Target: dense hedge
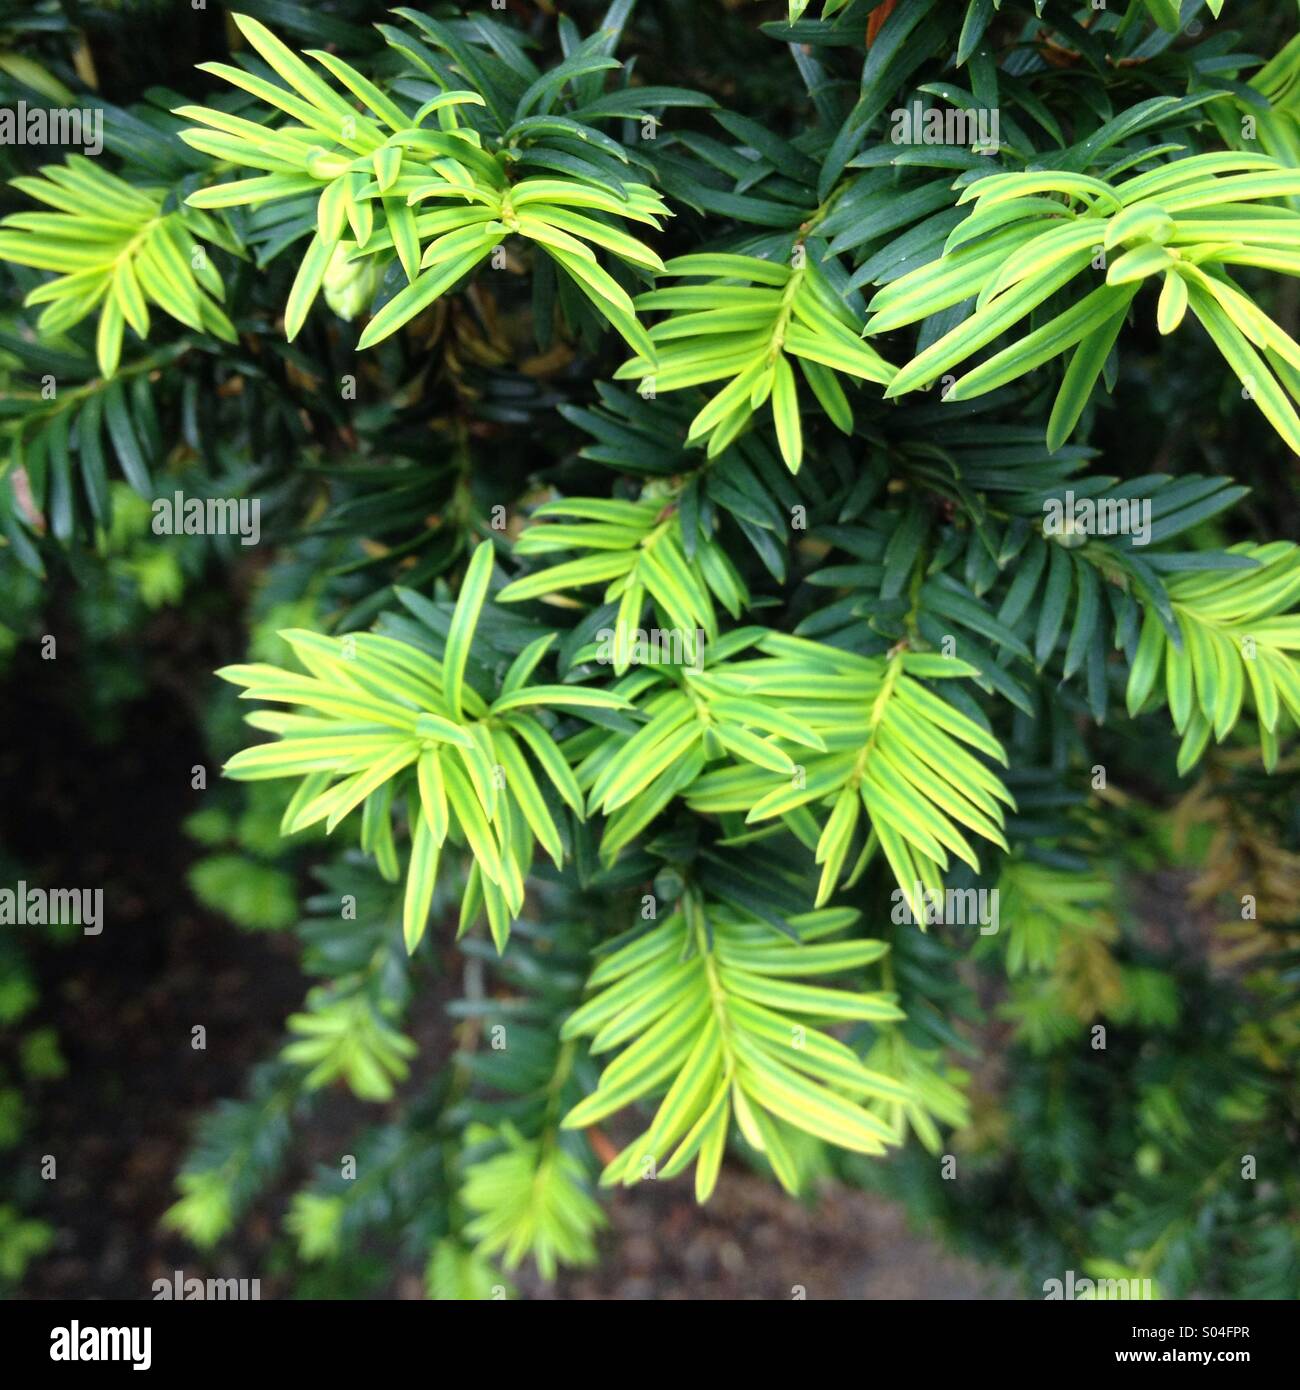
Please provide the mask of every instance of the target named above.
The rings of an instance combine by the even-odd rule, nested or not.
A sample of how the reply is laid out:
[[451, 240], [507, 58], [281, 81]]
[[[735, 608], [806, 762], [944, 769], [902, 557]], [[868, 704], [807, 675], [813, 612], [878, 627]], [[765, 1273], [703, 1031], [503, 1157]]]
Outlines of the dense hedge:
[[[1047, 0], [620, 1], [395, 9], [269, 2], [234, 16], [148, 14], [176, 43], [119, 69], [139, 16], [40, 4], [8, 20], [0, 84], [28, 116], [78, 113], [58, 158], [19, 138], [0, 149], [9, 176], [0, 514], [8, 648], [41, 642], [53, 610], [97, 644], [171, 606], [199, 630], [236, 613], [244, 646], [201, 694], [214, 765], [193, 770], [194, 893], [248, 929], [296, 930], [313, 985], [281, 1051], [204, 1124], [167, 1222], [203, 1247], [223, 1240], [277, 1180], [326, 1086], [394, 1106], [294, 1197], [283, 1227], [317, 1291], [364, 1283], [363, 1248], [426, 1263], [433, 1297], [486, 1296], [528, 1257], [544, 1275], [597, 1258], [601, 1187], [690, 1176], [700, 1202], [742, 1161], [797, 1194], [830, 1175], [896, 1193], [971, 1250], [1022, 1269], [1035, 1293], [1070, 1270], [1144, 1292], [1292, 1295], [1297, 1291], [1296, 725], [1300, 724], [1300, 570], [1291, 454], [1300, 453], [1300, 348], [1290, 335], [1300, 266], [1300, 45], [1289, 5], [1131, 0], [1099, 8]], [[420, 1056], [406, 1022], [429, 992], [448, 1002], [457, 1040]], [[12, 1274], [43, 1241], [13, 1206], [0, 1214]], [[1191, 898], [1149, 898], [1152, 875], [1174, 867]], [[26, 979], [14, 937], [0, 969]]]

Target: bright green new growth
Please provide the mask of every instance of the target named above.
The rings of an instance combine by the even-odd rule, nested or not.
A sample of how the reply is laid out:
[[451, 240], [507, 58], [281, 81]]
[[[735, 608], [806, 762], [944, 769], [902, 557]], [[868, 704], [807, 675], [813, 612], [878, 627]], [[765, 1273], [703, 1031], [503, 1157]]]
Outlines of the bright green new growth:
[[511, 919], [523, 908], [524, 886], [538, 843], [558, 866], [564, 859], [563, 840], [537, 782], [534, 768], [575, 811], [582, 805], [572, 774], [536, 713], [545, 710], [623, 709], [628, 703], [615, 693], [576, 686], [528, 686], [529, 677], [552, 639], [545, 637], [519, 656], [494, 700], [488, 701], [466, 681], [465, 668], [492, 569], [492, 545], [486, 541], [476, 551], [453, 616], [442, 662], [409, 644], [365, 632], [338, 639], [303, 631], [282, 633], [309, 674], [296, 676], [269, 665], [228, 666], [217, 674], [244, 689], [243, 697], [295, 706], [310, 713], [255, 712], [247, 722], [281, 737], [281, 742], [247, 749], [229, 760], [225, 774], [240, 781], [302, 775], [303, 781], [285, 813], [281, 831], [289, 835], [322, 821], [330, 832], [353, 810], [365, 806], [361, 843], [392, 881], [400, 877], [391, 821], [394, 798], [404, 795], [412, 844], [405, 889], [404, 934], [408, 950], [414, 951], [426, 928], [442, 851], [447, 842], [470, 849], [474, 860], [461, 918], [462, 932], [485, 908], [497, 948], [504, 949]]
[[[668, 210], [656, 192], [638, 181], [611, 187], [590, 177], [532, 177], [511, 183], [512, 141], [570, 131], [628, 165], [628, 156], [616, 142], [565, 118], [537, 115], [561, 90], [555, 81], [522, 96], [512, 121], [493, 142], [459, 121], [461, 107], [488, 104], [474, 91], [447, 91], [408, 113], [351, 66], [325, 51], [308, 50], [309, 55], [365, 106], [363, 113], [255, 20], [236, 15], [240, 30], [285, 85], [278, 85], [222, 63], [202, 66], [295, 119], [276, 128], [210, 108], [182, 107], [176, 113], [210, 128], [184, 131], [186, 143], [225, 162], [265, 172], [200, 191], [187, 200], [197, 209], [255, 205], [318, 193], [316, 230], [304, 255], [285, 310], [285, 335], [296, 337], [333, 264], [398, 257], [408, 283], [371, 320], [358, 343], [363, 349], [388, 337], [463, 279], [512, 234], [533, 242], [551, 258], [606, 319], [638, 350], [652, 351], [626, 290], [599, 264], [593, 245], [645, 271], [662, 270], [662, 263], [650, 248], [618, 228], [625, 219], [658, 229]], [[408, 10], [406, 16], [438, 38], [440, 26]], [[392, 32], [388, 41], [402, 50], [402, 35]], [[424, 127], [435, 116], [438, 128]]]
[[283, 1049], [283, 1058], [306, 1068], [305, 1085], [318, 1088], [342, 1077], [359, 1097], [374, 1101], [391, 1100], [396, 1084], [408, 1076], [408, 1060], [417, 1053], [416, 1045], [370, 1007], [368, 1001], [359, 997], [335, 998], [323, 990], [308, 996], [309, 1011], [290, 1016], [286, 1027], [298, 1038]]
[[887, 362], [860, 340], [861, 327], [799, 245], [794, 269], [736, 255], [695, 255], [678, 258], [664, 268], [667, 273], [686, 280], [699, 279], [707, 283], [652, 291], [637, 297], [638, 310], [673, 310], [672, 316], [649, 331], [656, 355], [636, 358], [617, 371], [615, 379], [640, 379], [657, 394], [724, 380], [729, 384], [709, 401], [691, 423], [688, 444], [707, 438], [707, 457], [718, 457], [750, 423], [753, 414], [769, 400], [781, 455], [792, 472], [798, 470], [804, 456], [798, 392], [791, 357], [831, 421], [845, 434], [852, 434], [853, 411], [835, 373], [888, 385], [895, 374]]
[[826, 752], [807, 757], [803, 776], [781, 781], [750, 768], [710, 773], [689, 789], [689, 804], [700, 813], [745, 813], [746, 824], [761, 823], [814, 804], [830, 807], [815, 841], [815, 862], [823, 867], [816, 902], [825, 903], [839, 884], [861, 821], [866, 829], [861, 850], [846, 882], [854, 882], [880, 849], [918, 922], [925, 922], [921, 893], [940, 890], [950, 853], [978, 871], [979, 860], [960, 826], [1006, 850], [1002, 804], [1015, 805], [999, 778], [973, 755], [977, 752], [1006, 764], [1006, 757], [996, 738], [925, 687], [916, 677], [960, 678], [978, 675], [975, 668], [942, 656], [899, 653], [890, 658], [863, 658], [793, 638], [770, 635], [760, 645], [771, 657], [732, 665], [730, 673], [739, 685], [779, 698], [783, 715], [798, 721], [822, 741]]
[[574, 522], [530, 526], [516, 544], [515, 554], [530, 556], [568, 550], [591, 551], [585, 558], [560, 564], [512, 582], [499, 593], [499, 602], [518, 602], [607, 582], [603, 602], [619, 604], [611, 641], [615, 675], [624, 675], [635, 654], [635, 634], [649, 600], [665, 615], [678, 632], [692, 635], [702, 631], [707, 642], [717, 641], [718, 630], [714, 598], [737, 620], [750, 598], [743, 581], [721, 547], [706, 540], [688, 560], [683, 544], [679, 517], [671, 497], [651, 494], [634, 503], [615, 499], [571, 499], [546, 503], [534, 511], [533, 520], [569, 517]]
[[481, 1256], [500, 1255], [506, 1269], [513, 1270], [532, 1255], [543, 1278], [553, 1279], [560, 1265], [590, 1265], [596, 1258], [594, 1235], [606, 1222], [600, 1207], [589, 1194], [586, 1170], [580, 1159], [549, 1139], [529, 1139], [507, 1122], [498, 1135], [481, 1125], [471, 1128], [466, 1137], [471, 1145], [493, 1144], [497, 1152], [471, 1165], [460, 1197], [473, 1215], [465, 1230]]
[[1088, 404], [1142, 282], [1159, 275], [1162, 285], [1157, 313], [1161, 333], [1177, 330], [1189, 305], [1269, 421], [1292, 450], [1300, 454], [1300, 419], [1291, 401], [1300, 394], [1300, 346], [1241, 291], [1225, 269], [1236, 264], [1300, 276], [1300, 211], [1275, 206], [1272, 199], [1300, 197], [1300, 173], [1262, 154], [1195, 155], [1113, 184], [1090, 176], [1049, 171], [991, 175], [967, 186], [958, 203], [973, 203], [972, 213], [949, 234], [942, 258], [891, 283], [873, 297], [868, 332], [896, 329], [974, 297], [977, 311], [902, 368], [885, 393], [893, 398], [927, 386], [1024, 320], [1053, 295], [1104, 264], [1105, 282], [1027, 335], [961, 376], [944, 393], [954, 403], [992, 392], [1065, 353], [1072, 354], [1048, 425], [1048, 445], [1055, 451], [1069, 438]]
[[835, 940], [859, 915], [842, 909], [814, 912], [790, 920], [792, 940], [775, 937], [768, 925], [689, 898], [669, 919], [605, 957], [591, 975], [590, 987], [601, 991], [568, 1019], [563, 1037], [590, 1037], [593, 1055], [625, 1048], [603, 1071], [598, 1089], [565, 1117], [565, 1127], [590, 1126], [639, 1099], [669, 1087], [646, 1132], [605, 1169], [601, 1182], [631, 1185], [648, 1177], [671, 1178], [694, 1162], [697, 1200], [706, 1201], [714, 1189], [732, 1118], [753, 1148], [767, 1156], [784, 1188], [797, 1192], [802, 1180], [790, 1140], [791, 1127], [855, 1152], [879, 1156], [899, 1137], [873, 1107], [910, 1098], [906, 1087], [865, 1067], [850, 1048], [818, 1027], [853, 1020], [887, 1024], [902, 1020], [893, 995], [834, 989], [802, 982], [808, 977], [844, 974], [878, 961], [887, 951], [885, 942]]
[[0, 259], [57, 273], [55, 278], [28, 292], [24, 305], [44, 305], [36, 326], [43, 335], [59, 337], [98, 309], [97, 358], [101, 374], [110, 378], [118, 369], [126, 326], [142, 341], [149, 337], [151, 302], [186, 327], [235, 343], [236, 331], [219, 305], [225, 295], [223, 281], [192, 232], [231, 252], [240, 252], [230, 233], [202, 213], [193, 210], [165, 211], [166, 189], [139, 187], [104, 171], [82, 155], [73, 155], [61, 166], [47, 166], [40, 177], [15, 177], [11, 185], [57, 211], [10, 214], [0, 225], [14, 230], [0, 233]]
[[[900, 889], [922, 923], [921, 892], [941, 887], [950, 852], [978, 870], [978, 858], [960, 826], [1004, 848], [1002, 807], [1013, 799], [976, 754], [1006, 762], [996, 738], [922, 685], [920, 678], [955, 679], [979, 673], [962, 663], [917, 652], [872, 659], [757, 628], [739, 629], [713, 644], [699, 668], [670, 659], [640, 666], [609, 689], [529, 683], [552, 641], [541, 637], [516, 659], [494, 699], [467, 683], [464, 672], [491, 574], [492, 546], [484, 541], [474, 555], [449, 627], [442, 661], [408, 644], [369, 633], [333, 639], [303, 631], [281, 633], [310, 674], [301, 677], [268, 665], [226, 667], [218, 673], [250, 698], [295, 706], [310, 713], [255, 712], [247, 722], [282, 739], [248, 749], [229, 760], [225, 775], [242, 780], [303, 776], [282, 824], [289, 835], [322, 821], [330, 832], [359, 805], [366, 809], [361, 842], [391, 880], [399, 878], [390, 812], [405, 793], [411, 842], [405, 893], [405, 938], [412, 951], [424, 933], [445, 842], [468, 847], [474, 858], [460, 919], [463, 933], [485, 909], [498, 949], [504, 950], [511, 921], [520, 913], [537, 843], [561, 866], [563, 840], [533, 771], [534, 763], [575, 815], [606, 817], [601, 856], [609, 863], [677, 797], [702, 814], [743, 817], [745, 825], [780, 819], [813, 850], [822, 871], [816, 905], [824, 903], [841, 881], [851, 848], [860, 847], [848, 883], [882, 850]], [[629, 739], [597, 723], [557, 744], [532, 711], [633, 711], [642, 723]]]
[[1265, 766], [1271, 770], [1277, 765], [1280, 738], [1291, 724], [1300, 728], [1300, 656], [1300, 615], [1288, 611], [1300, 596], [1300, 548], [1284, 542], [1261, 546], [1242, 543], [1228, 552], [1254, 561], [1254, 568], [1183, 576], [1168, 587], [1176, 622], [1177, 643], [1154, 611], [1147, 614], [1129, 676], [1126, 701], [1131, 716], [1164, 697], [1177, 730], [1183, 737], [1177, 764], [1186, 773], [1200, 759], [1211, 738], [1221, 743], [1237, 724], [1248, 696], [1254, 709]]

